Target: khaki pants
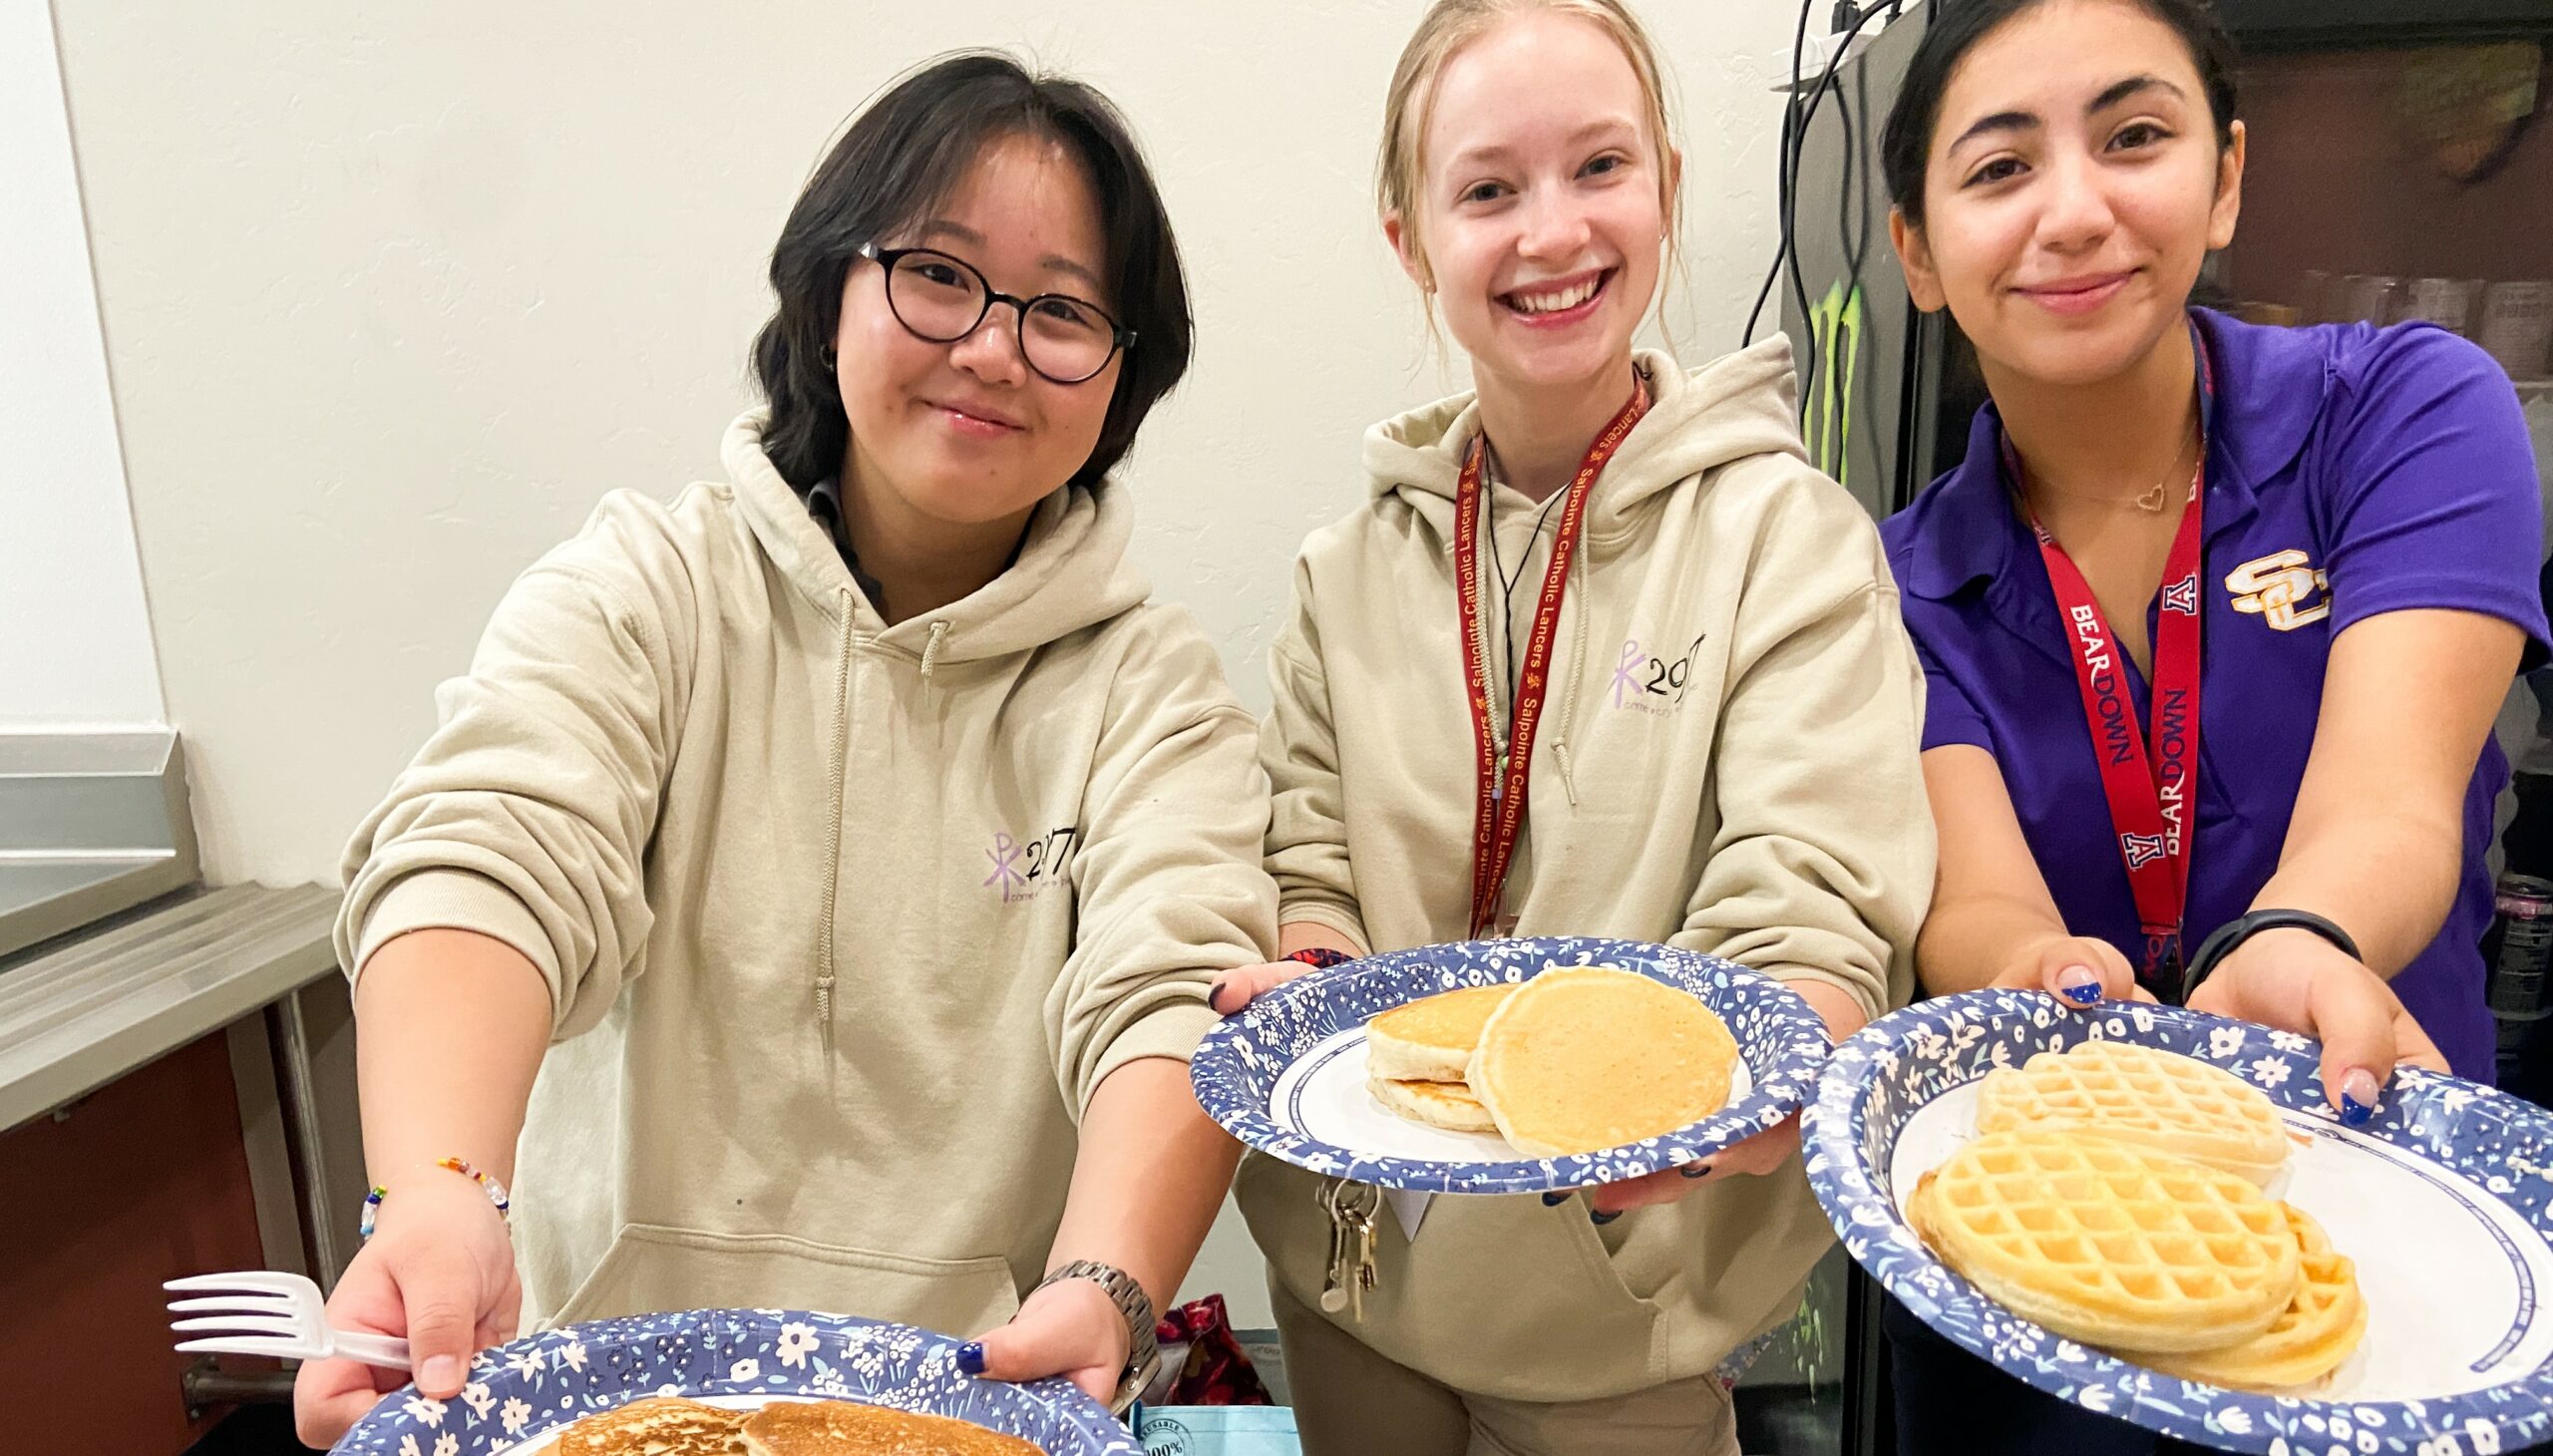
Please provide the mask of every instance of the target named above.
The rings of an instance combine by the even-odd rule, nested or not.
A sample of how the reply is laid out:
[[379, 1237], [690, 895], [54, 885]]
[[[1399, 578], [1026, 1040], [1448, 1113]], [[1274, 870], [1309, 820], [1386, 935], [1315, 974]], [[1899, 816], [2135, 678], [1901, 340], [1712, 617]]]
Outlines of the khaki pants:
[[1511, 1401], [1457, 1391], [1387, 1359], [1301, 1305], [1272, 1276], [1270, 1284], [1297, 1426], [1305, 1456], [1740, 1456], [1731, 1397], [1715, 1376], [1703, 1375], [1613, 1398], [1561, 1403]]

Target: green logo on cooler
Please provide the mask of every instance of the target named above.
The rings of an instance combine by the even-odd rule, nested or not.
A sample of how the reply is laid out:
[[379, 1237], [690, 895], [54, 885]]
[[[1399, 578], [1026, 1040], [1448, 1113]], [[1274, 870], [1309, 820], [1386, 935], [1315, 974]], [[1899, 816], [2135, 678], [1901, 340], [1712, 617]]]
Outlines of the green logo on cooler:
[[1812, 463], [1849, 489], [1849, 448], [1852, 424], [1852, 397], [1864, 324], [1864, 297], [1858, 284], [1848, 292], [1841, 281], [1831, 284], [1826, 296], [1811, 312], [1812, 356], [1819, 364], [1812, 398], [1803, 403], [1803, 421]]

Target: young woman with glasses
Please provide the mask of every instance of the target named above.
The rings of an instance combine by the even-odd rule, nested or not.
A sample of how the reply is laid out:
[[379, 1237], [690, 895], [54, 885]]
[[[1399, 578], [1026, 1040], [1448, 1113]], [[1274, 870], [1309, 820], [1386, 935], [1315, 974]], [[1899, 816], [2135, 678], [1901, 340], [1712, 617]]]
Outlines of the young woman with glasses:
[[[1917, 766], [1921, 686], [1872, 521], [1804, 459], [1788, 345], [1775, 341], [1691, 370], [1635, 344], [1671, 252], [1677, 170], [1654, 51], [1620, 0], [1439, 0], [1403, 52], [1386, 105], [1379, 205], [1386, 238], [1469, 357], [1477, 389], [1377, 425], [1365, 439], [1369, 504], [1308, 540], [1296, 563], [1294, 616], [1271, 651], [1276, 704], [1263, 743], [1276, 798], [1269, 861], [1281, 889], [1284, 964], [1236, 972], [1217, 993], [1228, 1013], [1309, 961], [1485, 935], [1605, 934], [1715, 952], [1789, 982], [1841, 1037], [1890, 1004], [1932, 881], [1933, 837]], [[1792, 1315], [1809, 1269], [1831, 1243], [1786, 1126], [1684, 1168], [1560, 1199], [1447, 1197], [1378, 1220], [1377, 1282], [1356, 1311], [1321, 1313], [1331, 1181], [1253, 1156], [1237, 1190], [1263, 1250], [1308, 1453], [1725, 1453], [1738, 1449], [1726, 1384], [1749, 1343]]]
[[[1179, 256], [1154, 183], [1116, 112], [1089, 88], [973, 54], [915, 72], [861, 115], [798, 198], [771, 259], [778, 309], [753, 354], [769, 403], [729, 429], [723, 485], [606, 498], [583, 533], [526, 572], [499, 608], [469, 672], [440, 693], [441, 726], [353, 841], [339, 947], [355, 980], [365, 1137], [377, 1227], [331, 1301], [339, 1324], [408, 1336], [424, 1395], [459, 1394], [469, 1354], [525, 1325], [699, 1306], [809, 1306], [981, 1335], [959, 1364], [1000, 1379], [1065, 1374], [1105, 1398], [1142, 1373], [1156, 1305], [1172, 1296], [1224, 1194], [1236, 1151], [1190, 1096], [1184, 1060], [1207, 1024], [1210, 977], [1270, 953], [1275, 896], [1259, 860], [1268, 807], [1252, 729], [1193, 619], [1154, 603], [1126, 557], [1130, 505], [1108, 474], [1188, 360], [1191, 327]], [[301, 1435], [325, 1446], [403, 1375], [330, 1360], [299, 1374]]]

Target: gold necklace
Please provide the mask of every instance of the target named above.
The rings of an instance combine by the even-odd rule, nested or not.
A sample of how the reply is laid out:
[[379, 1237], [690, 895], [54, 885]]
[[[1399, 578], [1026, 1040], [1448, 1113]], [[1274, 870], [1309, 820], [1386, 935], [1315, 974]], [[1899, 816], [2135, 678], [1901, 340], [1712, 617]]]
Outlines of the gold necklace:
[[[2180, 452], [2176, 454], [2171, 472], [2147, 490], [2132, 498], [2129, 503], [2141, 513], [2151, 515], [2160, 514], [2169, 503], [2169, 490], [2174, 480], [2186, 478], [2180, 464], [2188, 457], [2190, 447], [2186, 442]], [[2057, 488], [2040, 479], [2033, 482], [2039, 490], [2074, 499], [2116, 504], [2117, 498], [2106, 494], [2073, 492]]]

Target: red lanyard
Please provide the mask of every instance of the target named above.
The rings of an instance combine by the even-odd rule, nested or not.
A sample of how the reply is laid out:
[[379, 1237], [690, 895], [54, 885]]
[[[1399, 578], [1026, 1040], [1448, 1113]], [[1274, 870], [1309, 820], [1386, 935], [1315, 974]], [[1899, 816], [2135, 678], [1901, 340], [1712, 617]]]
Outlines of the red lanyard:
[[1476, 746], [1477, 788], [1469, 938], [1480, 938], [1493, 923], [1527, 806], [1531, 752], [1548, 686], [1549, 667], [1569, 571], [1583, 524], [1590, 488], [1647, 407], [1645, 384], [1637, 384], [1633, 398], [1595, 440], [1571, 483], [1539, 599], [1511, 714], [1511, 739], [1502, 765], [1494, 729], [1481, 614], [1480, 528], [1487, 507], [1481, 484], [1486, 439], [1476, 437], [1467, 452], [1458, 484], [1456, 534], [1457, 594], [1469, 701]]
[[[2206, 343], [2193, 326], [2201, 407], [2200, 451], [2186, 510], [2166, 562], [2153, 653], [2151, 744], [2136, 720], [2117, 643], [2085, 578], [2032, 513], [2028, 514], [2064, 623], [2114, 835], [2127, 874], [2145, 944], [2139, 976], [2165, 995], [2177, 993], [2197, 780], [2202, 652], [2199, 577], [2202, 565], [2204, 485], [2214, 394]], [[2007, 440], [2003, 444], [2006, 471], [2016, 484], [2021, 477], [2016, 456]]]

